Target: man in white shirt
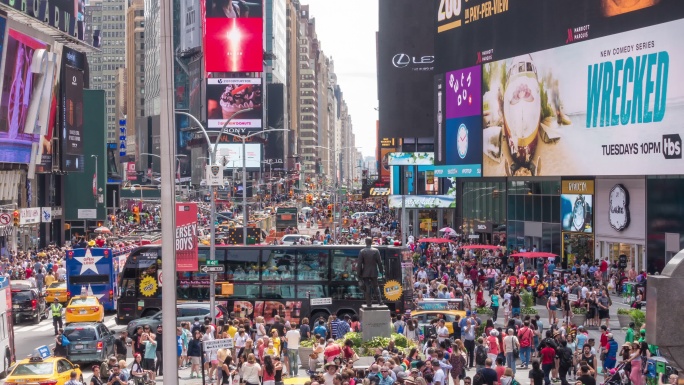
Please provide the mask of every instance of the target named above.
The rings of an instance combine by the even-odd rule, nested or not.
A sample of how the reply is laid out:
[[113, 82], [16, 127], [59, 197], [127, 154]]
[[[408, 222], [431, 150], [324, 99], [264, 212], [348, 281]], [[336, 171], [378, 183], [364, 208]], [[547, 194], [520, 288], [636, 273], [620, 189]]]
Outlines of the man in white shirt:
[[249, 337], [245, 332], [244, 328], [240, 328], [238, 332], [238, 333], [235, 334], [234, 339], [235, 352], [234, 357], [237, 357], [237, 353], [245, 346], [246, 342]]
[[444, 372], [441, 367], [439, 362], [437, 359], [433, 359], [431, 363], [433, 371], [434, 371], [432, 384], [437, 385], [447, 385], [445, 381], [446, 377]]
[[298, 369], [299, 365], [297, 364], [298, 356], [298, 350], [301, 338], [300, 333], [295, 324], [292, 324], [290, 330], [286, 332], [285, 338], [287, 342], [288, 372], [291, 377], [298, 377]]
[[438, 342], [440, 343], [449, 338], [449, 332], [446, 326], [445, 325], [445, 321], [442, 319], [438, 321], [438, 327], [436, 333], [437, 331]]
[[588, 294], [589, 290], [586, 285], [583, 285], [581, 291], [581, 293], [582, 299], [586, 299]]
[[418, 280], [426, 279], [427, 278], [427, 274], [424, 269], [423, 267], [420, 267], [417, 273], [417, 276]]

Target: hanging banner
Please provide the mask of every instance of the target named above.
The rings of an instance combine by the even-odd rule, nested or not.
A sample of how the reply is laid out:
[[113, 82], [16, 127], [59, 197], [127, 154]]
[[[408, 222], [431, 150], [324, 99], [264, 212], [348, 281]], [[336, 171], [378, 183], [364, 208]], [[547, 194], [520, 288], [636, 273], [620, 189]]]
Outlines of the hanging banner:
[[198, 271], [198, 252], [197, 217], [198, 209], [196, 203], [176, 203], [176, 239], [175, 243], [176, 259], [176, 271], [188, 271], [193, 272]]

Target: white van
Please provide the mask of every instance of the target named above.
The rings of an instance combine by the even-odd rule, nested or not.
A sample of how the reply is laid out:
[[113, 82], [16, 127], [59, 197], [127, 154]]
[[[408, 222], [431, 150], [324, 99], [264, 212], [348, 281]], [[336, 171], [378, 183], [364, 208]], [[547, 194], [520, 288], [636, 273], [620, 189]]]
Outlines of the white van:
[[354, 219], [359, 219], [362, 217], [369, 217], [374, 216], [378, 213], [376, 212], [357, 212], [353, 214], [352, 214], [351, 218]]

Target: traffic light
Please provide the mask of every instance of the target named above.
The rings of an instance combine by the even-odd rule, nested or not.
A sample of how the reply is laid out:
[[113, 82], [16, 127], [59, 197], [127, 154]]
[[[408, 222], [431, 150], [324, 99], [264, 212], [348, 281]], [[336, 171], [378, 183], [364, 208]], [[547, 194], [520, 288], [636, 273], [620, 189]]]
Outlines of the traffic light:
[[332, 204], [328, 204], [327, 207], [327, 216], [328, 218], [332, 218], [333, 215], [332, 214], [333, 205]]
[[13, 224], [16, 228], [17, 227], [20, 225], [20, 212], [17, 210], [16, 209], [13, 213]]
[[134, 220], [136, 223], [140, 223], [140, 217], [139, 210], [137, 206], [134, 206], [132, 211], [133, 211]]

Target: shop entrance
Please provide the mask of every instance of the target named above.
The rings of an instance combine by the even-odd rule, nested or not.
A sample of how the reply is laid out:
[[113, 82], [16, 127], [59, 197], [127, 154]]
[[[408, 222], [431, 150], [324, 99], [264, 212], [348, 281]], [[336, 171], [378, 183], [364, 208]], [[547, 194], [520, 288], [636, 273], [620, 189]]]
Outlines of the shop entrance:
[[626, 265], [625, 270], [628, 270], [632, 267], [638, 272], [645, 269], [644, 260], [644, 245], [615, 242], [609, 242], [603, 241], [600, 246], [602, 251], [602, 257], [606, 257], [611, 265], [616, 262], [620, 263], [620, 256], [626, 256]]

